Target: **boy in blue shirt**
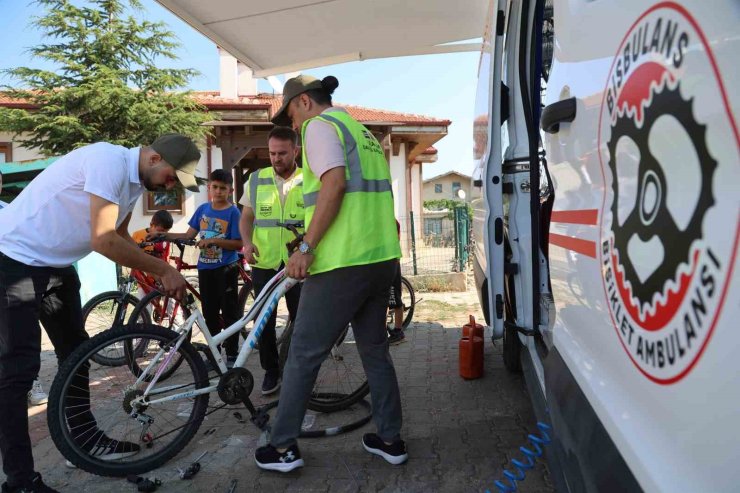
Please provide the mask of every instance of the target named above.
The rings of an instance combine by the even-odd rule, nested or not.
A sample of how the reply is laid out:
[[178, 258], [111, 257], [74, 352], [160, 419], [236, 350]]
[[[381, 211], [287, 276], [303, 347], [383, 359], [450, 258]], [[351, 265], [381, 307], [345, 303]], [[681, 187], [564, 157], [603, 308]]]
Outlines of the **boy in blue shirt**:
[[[202, 301], [202, 310], [209, 330], [213, 336], [237, 321], [241, 316], [238, 301], [238, 251], [243, 247], [239, 230], [240, 211], [229, 201], [233, 190], [233, 179], [230, 173], [222, 169], [213, 170], [209, 177], [208, 190], [211, 201], [198, 207], [189, 222], [189, 230], [185, 233], [167, 233], [159, 236], [167, 240], [200, 238], [197, 246], [201, 249], [198, 264], [199, 290]], [[224, 344], [227, 358], [227, 367], [232, 368], [238, 354], [238, 333], [227, 339]], [[222, 327], [219, 315], [224, 318]]]

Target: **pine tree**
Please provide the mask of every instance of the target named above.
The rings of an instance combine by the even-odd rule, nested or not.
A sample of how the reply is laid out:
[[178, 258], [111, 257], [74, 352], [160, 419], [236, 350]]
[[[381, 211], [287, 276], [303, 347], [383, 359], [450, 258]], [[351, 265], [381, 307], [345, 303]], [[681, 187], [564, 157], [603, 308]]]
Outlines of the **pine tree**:
[[[205, 135], [208, 129], [200, 125], [211, 118], [206, 111], [183, 89], [197, 72], [192, 69], [159, 68], [161, 61], [177, 59], [174, 51], [179, 45], [174, 34], [162, 22], [151, 22], [143, 19], [143, 8], [139, 0], [88, 0], [82, 4], [65, 0], [36, 0], [36, 4], [43, 8], [44, 14], [33, 19], [32, 24], [42, 32], [47, 42], [29, 49], [31, 56], [51, 62], [58, 68], [54, 71], [25, 67], [12, 68], [5, 73], [18, 84], [5, 87], [9, 96], [30, 102], [36, 108], [31, 110], [0, 108], [0, 130], [9, 131], [26, 147], [38, 149], [47, 156], [60, 155], [92, 142], [105, 141], [130, 147], [147, 144], [163, 133], [177, 132], [196, 137]], [[141, 14], [138, 19], [133, 16], [134, 11]]]

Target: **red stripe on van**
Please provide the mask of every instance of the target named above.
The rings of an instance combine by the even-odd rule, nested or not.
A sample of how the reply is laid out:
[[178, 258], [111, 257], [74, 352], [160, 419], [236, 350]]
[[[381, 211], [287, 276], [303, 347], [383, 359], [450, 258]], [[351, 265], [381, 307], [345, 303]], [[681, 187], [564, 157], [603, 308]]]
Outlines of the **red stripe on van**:
[[583, 254], [592, 258], [596, 258], [596, 242], [552, 233], [549, 233], [549, 243], [555, 245]]
[[553, 211], [551, 215], [551, 221], [553, 222], [588, 225], [598, 225], [598, 209], [587, 209], [585, 210], [569, 210]]

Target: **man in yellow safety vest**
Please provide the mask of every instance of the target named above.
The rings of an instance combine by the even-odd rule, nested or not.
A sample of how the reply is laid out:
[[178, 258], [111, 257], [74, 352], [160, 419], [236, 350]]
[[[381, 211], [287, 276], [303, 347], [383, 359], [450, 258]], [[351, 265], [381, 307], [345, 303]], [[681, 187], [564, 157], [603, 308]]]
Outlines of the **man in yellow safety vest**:
[[306, 235], [297, 252], [290, 257], [286, 269], [288, 276], [305, 280], [287, 361], [284, 368], [280, 401], [269, 444], [257, 449], [254, 459], [260, 468], [285, 472], [304, 466], [296, 441], [319, 368], [342, 331], [351, 321], [353, 334], [369, 384], [377, 433], [368, 433], [362, 439], [364, 450], [382, 457], [391, 464], [402, 464], [408, 457], [404, 441], [400, 437], [402, 421], [399, 387], [389, 351], [385, 321], [389, 289], [401, 254], [395, 219], [390, 172], [383, 148], [374, 136], [343, 109], [331, 105], [331, 95], [338, 85], [337, 79], [331, 76], [319, 80], [306, 74], [287, 80], [284, 87], [283, 104], [272, 120], [274, 124], [286, 125], [292, 121], [293, 128], [301, 128]]
[[[256, 297], [269, 281], [288, 261], [286, 243], [293, 239], [293, 234], [277, 223], [297, 225], [302, 233], [304, 218], [304, 202], [302, 186], [303, 175], [295, 160], [298, 152], [296, 132], [291, 128], [277, 126], [268, 135], [268, 148], [271, 166], [254, 172], [250, 176], [247, 188], [240, 201], [243, 208], [240, 223], [240, 230], [244, 245], [245, 258], [252, 266], [252, 276]], [[262, 395], [272, 394], [280, 388], [279, 359], [276, 340], [276, 312], [273, 313], [261, 335], [259, 352], [261, 365], [265, 372], [262, 388]], [[291, 321], [295, 319], [302, 285], [296, 284], [286, 295], [286, 301]]]

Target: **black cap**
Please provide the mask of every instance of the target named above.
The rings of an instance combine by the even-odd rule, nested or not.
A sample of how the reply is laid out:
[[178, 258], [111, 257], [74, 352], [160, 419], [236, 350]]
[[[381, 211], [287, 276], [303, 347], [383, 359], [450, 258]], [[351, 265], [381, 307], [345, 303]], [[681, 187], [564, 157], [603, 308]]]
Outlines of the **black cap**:
[[156, 151], [162, 158], [165, 161], [176, 169], [177, 178], [184, 188], [197, 193], [199, 189], [195, 176], [195, 172], [201, 155], [196, 145], [191, 138], [181, 134], [172, 133], [160, 136], [149, 146]]
[[283, 90], [283, 101], [280, 109], [276, 112], [271, 121], [276, 125], [285, 126], [291, 126], [291, 121], [287, 114], [286, 110], [288, 105], [293, 98], [301, 94], [310, 90], [319, 89], [323, 89], [322, 81], [310, 75], [300, 75], [286, 81]]

